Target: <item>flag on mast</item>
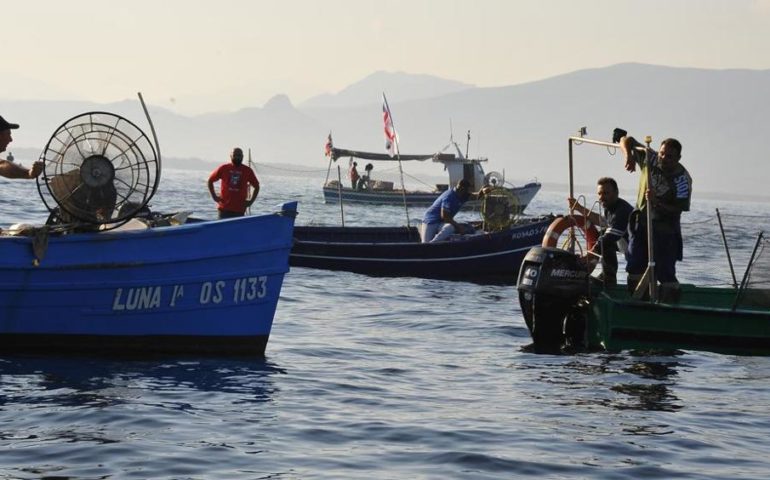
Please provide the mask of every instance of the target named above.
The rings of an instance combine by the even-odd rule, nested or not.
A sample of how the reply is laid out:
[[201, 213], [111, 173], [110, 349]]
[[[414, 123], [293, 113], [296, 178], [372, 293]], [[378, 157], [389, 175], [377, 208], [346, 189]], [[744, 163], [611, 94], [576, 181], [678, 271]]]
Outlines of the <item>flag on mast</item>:
[[331, 132], [330, 132], [327, 138], [327, 140], [324, 147], [324, 155], [328, 157], [331, 156], [333, 145], [332, 136]]
[[390, 157], [393, 157], [399, 154], [398, 143], [398, 137], [393, 122], [393, 120], [385, 94], [383, 92], [383, 120], [384, 124], [385, 146]]

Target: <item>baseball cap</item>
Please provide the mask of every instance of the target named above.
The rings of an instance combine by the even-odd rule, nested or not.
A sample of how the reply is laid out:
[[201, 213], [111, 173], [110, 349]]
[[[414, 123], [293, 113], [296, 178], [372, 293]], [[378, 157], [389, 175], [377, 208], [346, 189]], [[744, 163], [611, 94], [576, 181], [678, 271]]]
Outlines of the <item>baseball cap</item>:
[[11, 129], [18, 129], [20, 125], [16, 124], [7, 122], [1, 115], [0, 118], [0, 131], [3, 131]]

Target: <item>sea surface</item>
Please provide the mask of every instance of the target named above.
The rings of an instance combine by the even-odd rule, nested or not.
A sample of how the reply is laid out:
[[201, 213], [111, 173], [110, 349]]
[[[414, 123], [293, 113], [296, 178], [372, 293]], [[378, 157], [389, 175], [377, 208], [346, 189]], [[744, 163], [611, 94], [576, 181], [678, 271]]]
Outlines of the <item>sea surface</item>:
[[[378, 278], [349, 273], [293, 268], [286, 276], [265, 358], [173, 358], [134, 360], [95, 358], [0, 356], [0, 479], [499, 479], [503, 478], [710, 479], [767, 479], [770, 474], [770, 358], [733, 356], [699, 352], [624, 352], [617, 354], [537, 355], [524, 349], [530, 342], [513, 285], [493, 285], [410, 278]], [[733, 282], [714, 213], [719, 207], [734, 250], [732, 257], [739, 282], [759, 226], [770, 217], [770, 204], [699, 199], [696, 191], [691, 212], [684, 214], [685, 258], [679, 269], [681, 281], [705, 285], [726, 285]], [[320, 188], [324, 173], [303, 177], [257, 168], [263, 189], [252, 213], [274, 212], [283, 200], [300, 200], [298, 224], [340, 224], [340, 206], [324, 204]], [[165, 171], [152, 205], [156, 211], [192, 210], [197, 217], [213, 218], [216, 212], [205, 187], [206, 172]], [[17, 222], [42, 223], [47, 215], [33, 182], [1, 180], [0, 227]], [[348, 225], [398, 225], [407, 221], [403, 208], [350, 206], [343, 212]], [[564, 213], [566, 192], [542, 191], [528, 208], [531, 213]], [[423, 211], [412, 208], [409, 218], [418, 219]]]

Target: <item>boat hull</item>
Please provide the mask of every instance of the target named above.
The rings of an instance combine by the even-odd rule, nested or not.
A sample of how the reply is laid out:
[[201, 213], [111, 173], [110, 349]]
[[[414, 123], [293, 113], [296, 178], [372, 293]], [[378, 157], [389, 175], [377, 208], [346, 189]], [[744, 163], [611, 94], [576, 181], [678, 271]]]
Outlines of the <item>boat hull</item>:
[[402, 227], [295, 227], [295, 242], [290, 255], [291, 266], [348, 271], [372, 275], [455, 279], [462, 280], [490, 280], [514, 283], [518, 269], [525, 254], [534, 244], [538, 244], [551, 221], [550, 217], [515, 226], [507, 231], [460, 236], [447, 242], [421, 243], [417, 229]]
[[[405, 199], [408, 206], [419, 207], [428, 207], [437, 199], [441, 192], [430, 192], [408, 191], [405, 196], [400, 190], [365, 190], [361, 191], [345, 188], [339, 190], [335, 187], [324, 186], [323, 191], [325, 203], [338, 203], [341, 196], [343, 203], [353, 203], [403, 206]], [[541, 188], [541, 184], [535, 182], [508, 189], [518, 200], [518, 207], [516, 213], [523, 213], [528, 205]], [[481, 203], [477, 200], [470, 200], [463, 205], [463, 209], [469, 209], [480, 208]]]
[[681, 285], [678, 292], [661, 291], [661, 300], [654, 303], [633, 298], [625, 286], [605, 286], [597, 279], [590, 276], [590, 270], [580, 256], [557, 248], [535, 247], [527, 254], [521, 268], [517, 287], [522, 315], [532, 338], [535, 352], [558, 353], [566, 347], [579, 349], [614, 351], [627, 350], [695, 350], [746, 355], [770, 355], [770, 290], [754, 289], [742, 292], [738, 303], [738, 289]]
[[49, 237], [44, 256], [36, 267], [32, 247], [33, 239], [28, 237], [0, 237], [0, 306], [0, 351], [15, 352], [182, 353], [264, 354], [284, 276], [287, 271], [296, 206], [294, 202], [284, 205], [281, 213], [134, 231], [117, 231]]
[[744, 355], [770, 355], [770, 305], [750, 307], [742, 306], [732, 310], [737, 291], [731, 288], [696, 287], [691, 285], [682, 285], [681, 299], [676, 303], [655, 303], [631, 300], [624, 288], [609, 289], [600, 293], [591, 303], [588, 314], [586, 331], [589, 347], [610, 350], [641, 349], [672, 349], [695, 350]]

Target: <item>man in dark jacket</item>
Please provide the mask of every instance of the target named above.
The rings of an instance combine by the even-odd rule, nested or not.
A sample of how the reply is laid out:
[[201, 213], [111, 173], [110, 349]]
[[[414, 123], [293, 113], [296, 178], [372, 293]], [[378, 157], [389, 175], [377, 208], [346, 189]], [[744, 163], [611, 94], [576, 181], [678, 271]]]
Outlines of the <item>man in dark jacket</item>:
[[[597, 194], [603, 210], [603, 216], [591, 211], [576, 202], [574, 198], [568, 198], [570, 209], [587, 216], [590, 221], [603, 227], [602, 232], [591, 252], [601, 257], [602, 271], [600, 278], [607, 286], [614, 286], [617, 282], [617, 272], [618, 268], [617, 251], [622, 251], [627, 257], [625, 245], [628, 241], [628, 234], [627, 229], [630, 215], [633, 209], [631, 205], [619, 196], [619, 190], [616, 181], [609, 177], [602, 177], [597, 182]], [[623, 248], [618, 248], [620, 243]]]

